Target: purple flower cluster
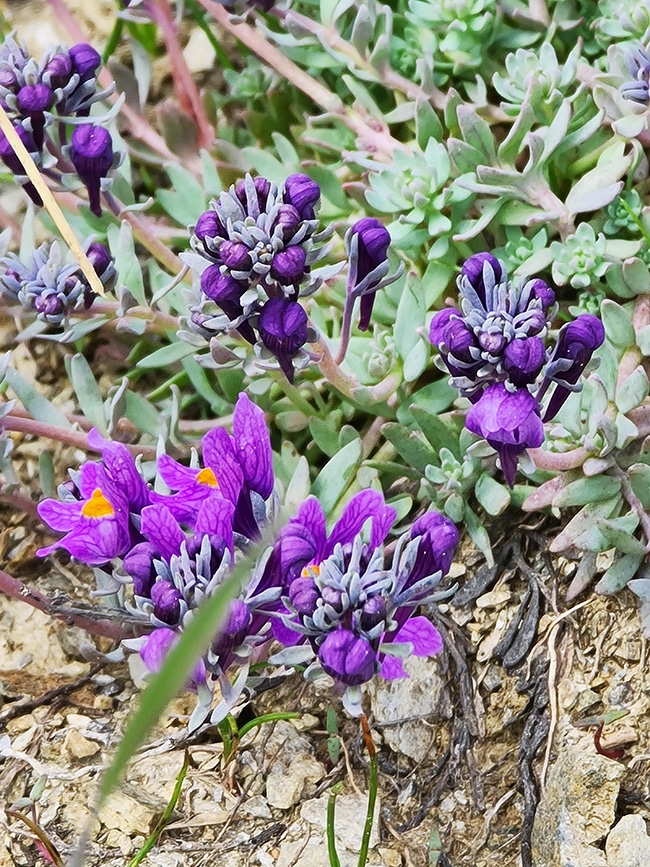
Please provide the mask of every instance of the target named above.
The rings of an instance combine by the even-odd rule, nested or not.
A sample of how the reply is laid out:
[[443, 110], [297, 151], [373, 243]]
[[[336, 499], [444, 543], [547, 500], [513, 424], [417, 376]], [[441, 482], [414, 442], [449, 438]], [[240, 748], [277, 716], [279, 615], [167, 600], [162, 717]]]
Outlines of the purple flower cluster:
[[294, 365], [306, 362], [305, 343], [316, 338], [310, 332], [307, 315], [297, 299], [315, 291], [322, 281], [312, 273], [312, 266], [325, 255], [325, 250], [317, 245], [331, 232], [318, 232], [316, 213], [320, 200], [320, 187], [305, 174], [293, 174], [279, 187], [262, 177], [246, 176], [212, 202], [211, 209], [199, 216], [190, 242], [195, 253], [181, 256], [200, 276], [200, 301], [191, 307], [189, 327], [207, 337], [235, 330], [246, 340], [257, 347], [258, 353], [274, 357], [289, 380], [293, 381]]
[[[289, 381], [293, 383], [295, 368], [304, 366], [311, 359], [304, 345], [317, 339], [299, 299], [316, 291], [325, 276], [334, 276], [340, 266], [314, 271], [313, 266], [326, 255], [327, 249], [320, 245], [332, 232], [331, 228], [318, 232], [317, 212], [320, 202], [320, 187], [307, 174], [291, 174], [280, 187], [263, 177], [246, 176], [212, 202], [209, 210], [199, 216], [191, 238], [192, 253], [181, 254], [181, 258], [200, 276], [200, 296], [190, 304], [189, 329], [209, 339], [216, 334], [236, 332], [253, 346], [260, 359], [274, 357]], [[362, 218], [348, 230], [345, 240], [349, 261], [349, 269], [339, 357], [343, 359], [348, 344], [355, 302], [360, 297], [360, 330], [368, 329], [376, 291], [398, 278], [400, 272], [388, 277], [389, 264], [387, 254], [391, 236], [376, 218]]]
[[[513, 487], [518, 455], [527, 448], [540, 447], [544, 438], [543, 422], [553, 418], [572, 391], [581, 389], [579, 379], [595, 350], [604, 341], [604, 329], [598, 317], [585, 314], [561, 327], [553, 348], [548, 347], [550, 324], [557, 310], [553, 290], [540, 278], [519, 282], [508, 280], [504, 263], [488, 253], [478, 253], [464, 263], [458, 281], [460, 308], [446, 308], [435, 315], [430, 325], [430, 341], [438, 349], [454, 385], [472, 404], [466, 416], [466, 428], [487, 440], [498, 453], [507, 484]], [[542, 410], [541, 400], [553, 383], [554, 389], [546, 408]]]
[[[226, 622], [193, 673], [192, 684], [198, 694], [201, 719], [210, 711], [214, 686], [218, 683], [225, 700], [211, 713], [214, 721], [227, 712], [246, 682], [249, 660], [263, 658], [264, 647], [277, 640], [287, 647], [270, 661], [286, 662], [282, 654], [309, 665], [308, 672], [325, 671], [345, 692], [348, 707], [358, 707], [359, 687], [377, 672], [388, 678], [406, 676], [399, 659], [411, 654], [431, 656], [440, 650], [441, 637], [426, 618], [412, 616], [417, 605], [434, 599], [433, 589], [448, 570], [459, 535], [454, 525], [436, 512], [424, 515], [397, 542], [389, 565], [383, 547], [396, 515], [379, 492], [367, 490], [354, 496], [328, 535], [323, 511], [317, 500], [309, 497], [252, 568], [251, 575], [229, 607]], [[218, 427], [204, 436], [202, 465], [184, 466], [166, 455], [158, 459], [158, 476], [170, 489], [169, 495], [153, 491], [144, 481], [127, 446], [103, 440], [95, 430], [89, 436], [90, 445], [102, 453], [101, 461], [86, 462], [59, 490], [59, 500], [45, 500], [37, 507], [44, 522], [64, 536], [38, 553], [43, 556], [63, 547], [75, 558], [113, 576], [119, 586], [132, 584], [132, 599], [124, 603], [142, 618], [144, 636], [124, 642], [127, 648], [138, 651], [147, 669], [155, 672], [200, 602], [215, 592], [237, 561], [272, 521], [276, 503], [270, 441], [264, 415], [243, 393], [236, 403], [232, 435]], [[234, 688], [225, 675], [234, 664], [240, 668]]]
[[[51, 49], [39, 63], [30, 57], [24, 44], [8, 36], [0, 47], [0, 102], [12, 121], [16, 132], [37, 165], [51, 172], [58, 160], [60, 172], [76, 172], [88, 189], [91, 211], [101, 217], [99, 198], [100, 183], [117, 161], [113, 152], [110, 134], [101, 126], [86, 121], [92, 105], [108, 96], [113, 88], [99, 90], [97, 79], [102, 57], [89, 44], [81, 43], [67, 49], [61, 46]], [[33, 185], [28, 182], [21, 162], [4, 134], [0, 132], [0, 156], [36, 204], [43, 204]], [[67, 128], [73, 126], [71, 144], [67, 140]], [[62, 149], [70, 161], [59, 155]]]
[[[19, 303], [26, 309], [35, 311], [39, 319], [53, 326], [61, 326], [73, 310], [89, 309], [96, 297], [76, 262], [67, 263], [64, 259], [59, 242], [44, 242], [35, 252], [25, 266], [15, 254], [8, 254], [0, 259], [0, 293]], [[84, 247], [86, 254], [103, 284], [109, 286], [115, 275], [115, 269], [109, 252], [105, 246], [98, 242], [91, 242]]]
[[359, 687], [378, 673], [387, 680], [407, 676], [400, 659], [409, 655], [432, 656], [441, 650], [441, 636], [425, 616], [411, 616], [418, 605], [435, 599], [433, 589], [447, 572], [458, 540], [458, 530], [449, 520], [436, 512], [430, 512], [417, 520], [410, 531], [399, 536], [389, 565], [384, 549], [385, 540], [395, 520], [395, 512], [377, 491], [365, 490], [354, 496], [329, 534], [320, 502], [309, 497], [281, 533], [277, 548], [284, 589], [279, 621], [274, 624], [274, 634], [290, 648], [274, 658], [311, 662], [310, 670], [323, 671], [346, 689], [344, 701], [348, 710], [354, 713], [360, 699]]

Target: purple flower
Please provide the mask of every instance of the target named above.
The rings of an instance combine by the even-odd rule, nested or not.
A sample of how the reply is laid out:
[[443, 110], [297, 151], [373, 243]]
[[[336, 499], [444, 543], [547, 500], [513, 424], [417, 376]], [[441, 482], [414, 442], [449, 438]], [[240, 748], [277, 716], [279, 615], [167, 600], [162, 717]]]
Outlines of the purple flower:
[[39, 516], [51, 529], [67, 534], [56, 542], [37, 551], [37, 556], [46, 556], [59, 548], [67, 550], [75, 559], [92, 566], [102, 565], [117, 556], [126, 553], [131, 544], [131, 532], [127, 499], [107, 475], [103, 467], [97, 463], [86, 463], [81, 468], [78, 485], [79, 499], [72, 498], [64, 503], [51, 499], [42, 501], [38, 507]]
[[204, 501], [209, 500], [213, 509], [223, 509], [222, 502], [230, 503], [234, 511], [233, 528], [249, 538], [257, 538], [260, 532], [256, 516], [257, 503], [269, 498], [273, 489], [272, 451], [264, 413], [242, 392], [235, 407], [232, 437], [222, 427], [211, 430], [203, 438], [203, 469], [189, 468], [164, 455], [159, 458], [158, 467], [161, 477], [175, 494], [171, 497], [152, 495], [155, 502], [164, 503], [179, 521], [190, 523], [194, 521]]
[[527, 448], [540, 447], [544, 438], [544, 431], [538, 402], [527, 389], [518, 389], [510, 392], [503, 383], [496, 383], [487, 387], [476, 404], [468, 410], [465, 423], [467, 428], [474, 433], [485, 438], [498, 453], [507, 484], [513, 488], [518, 455]]
[[121, 443], [105, 442], [95, 429], [88, 434], [89, 445], [102, 452], [102, 462], [88, 462], [81, 467], [75, 486], [77, 492], [73, 493], [62, 487], [59, 492], [65, 497], [63, 502], [51, 499], [45, 500], [38, 505], [39, 516], [55, 531], [67, 533], [62, 539], [36, 553], [40, 556], [45, 556], [58, 548], [64, 548], [75, 558], [89, 565], [101, 565], [115, 557], [123, 555], [131, 548], [137, 532], [130, 519], [131, 512], [138, 513], [148, 502], [149, 492], [128, 449]]
[[[322, 278], [313, 273], [313, 265], [325, 255], [326, 250], [316, 245], [334, 230], [319, 233], [314, 207], [320, 196], [319, 186], [304, 174], [289, 176], [284, 185], [279, 187], [262, 177], [245, 176], [211, 203], [211, 209], [199, 217], [191, 239], [193, 253], [180, 255], [201, 277], [199, 302], [191, 305], [187, 326], [207, 339], [217, 334], [238, 332], [244, 339], [255, 346], [256, 353], [266, 359], [264, 348], [275, 355], [288, 378], [293, 381], [293, 360], [307, 340], [309, 332], [306, 314], [296, 303], [300, 294], [310, 294], [320, 285]], [[305, 361], [310, 357], [302, 352], [301, 359]]]
[[545, 359], [543, 340], [546, 336], [555, 305], [554, 293], [542, 279], [535, 278], [524, 283], [508, 280], [504, 264], [489, 253], [480, 253], [472, 256], [464, 263], [458, 281], [460, 309], [446, 308], [435, 315], [430, 326], [430, 340], [439, 349], [442, 358], [451, 375], [451, 382], [466, 397], [475, 403], [486, 386], [496, 382], [508, 382], [515, 387], [533, 384], [540, 373]]
[[429, 513], [417, 521], [411, 532], [399, 537], [390, 565], [386, 560], [383, 543], [396, 515], [378, 492], [367, 490], [359, 493], [351, 500], [331, 532], [327, 534], [323, 512], [317, 500], [309, 498], [281, 533], [279, 543], [281, 571], [286, 590], [273, 627], [274, 635], [288, 647], [274, 658], [277, 662], [299, 658], [307, 662], [311, 650], [322, 669], [347, 689], [346, 708], [354, 712], [360, 694], [354, 689], [380, 671], [390, 677], [407, 675], [399, 664], [393, 666], [383, 657], [392, 653], [429, 655], [440, 650], [440, 636], [425, 618], [413, 618], [411, 629], [405, 628], [418, 604], [435, 599], [431, 592], [448, 570], [459, 533], [450, 521], [437, 513]]
[[113, 167], [114, 157], [110, 133], [105, 128], [91, 124], [83, 124], [76, 127], [72, 135], [70, 154], [70, 158], [79, 176], [88, 190], [90, 211], [96, 216], [100, 217], [102, 213], [100, 201], [101, 180], [107, 176], [109, 171]]
[[264, 306], [260, 314], [258, 325], [259, 332], [262, 343], [277, 359], [283, 372], [291, 383], [294, 379], [294, 371], [292, 361], [308, 339], [308, 320], [307, 315], [299, 303], [285, 298], [271, 298]]
[[551, 381], [557, 384], [544, 415], [544, 421], [552, 419], [557, 413], [572, 391], [579, 390], [578, 381], [594, 352], [604, 341], [605, 333], [602, 323], [597, 317], [590, 314], [584, 314], [560, 328], [556, 345], [545, 369], [545, 379], [541, 389], [545, 389]]
[[[15, 254], [10, 254], [0, 259], [0, 292], [16, 300], [26, 308], [36, 310], [39, 319], [55, 326], [60, 326], [74, 310], [81, 308], [88, 309], [96, 297], [87, 282], [76, 261], [68, 264], [64, 261], [62, 251], [58, 242], [46, 242], [34, 252], [30, 261], [25, 266]], [[92, 264], [95, 264], [98, 275], [105, 285], [113, 278], [115, 272], [108, 252], [104, 246], [98, 243], [92, 243], [85, 248]]]

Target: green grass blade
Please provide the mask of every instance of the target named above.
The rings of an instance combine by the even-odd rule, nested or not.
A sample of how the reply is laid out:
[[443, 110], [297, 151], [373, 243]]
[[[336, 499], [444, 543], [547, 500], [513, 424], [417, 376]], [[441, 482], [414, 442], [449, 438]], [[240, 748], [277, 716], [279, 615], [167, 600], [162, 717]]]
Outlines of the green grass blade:
[[188, 681], [198, 659], [205, 653], [215, 636], [227, 612], [228, 605], [250, 572], [260, 551], [259, 548], [237, 566], [219, 589], [196, 612], [194, 617], [171, 650], [159, 672], [152, 677], [148, 685], [141, 695], [138, 705], [128, 724], [111, 763], [104, 773], [95, 804], [81, 838], [72, 867], [82, 867], [85, 849], [95, 820], [100, 809], [119, 781], [131, 759], [144, 742], [149, 732], [161, 716], [170, 700], [179, 693]]

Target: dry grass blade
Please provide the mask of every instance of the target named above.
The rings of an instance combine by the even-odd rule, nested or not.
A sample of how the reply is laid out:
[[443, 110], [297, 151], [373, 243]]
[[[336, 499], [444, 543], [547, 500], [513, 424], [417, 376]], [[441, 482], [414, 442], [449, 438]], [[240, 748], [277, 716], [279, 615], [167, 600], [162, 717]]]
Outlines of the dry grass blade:
[[79, 242], [75, 236], [58, 203], [44, 181], [34, 161], [15, 131], [13, 126], [4, 109], [0, 105], [0, 127], [21, 163], [27, 175], [41, 197], [45, 207], [73, 254], [93, 291], [102, 296], [106, 295], [102, 284]]

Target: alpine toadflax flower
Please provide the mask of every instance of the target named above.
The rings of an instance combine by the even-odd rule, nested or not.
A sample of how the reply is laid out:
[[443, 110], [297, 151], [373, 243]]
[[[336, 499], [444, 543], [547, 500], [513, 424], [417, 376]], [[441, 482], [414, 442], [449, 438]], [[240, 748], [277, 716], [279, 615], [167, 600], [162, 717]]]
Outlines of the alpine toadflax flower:
[[412, 617], [419, 604], [439, 598], [432, 591], [448, 570], [459, 535], [453, 523], [436, 512], [421, 517], [411, 531], [399, 537], [390, 563], [384, 549], [384, 541], [395, 519], [395, 512], [377, 491], [367, 490], [354, 496], [328, 535], [323, 512], [316, 498], [308, 498], [282, 532], [277, 547], [285, 593], [273, 629], [277, 638], [289, 647], [275, 656], [271, 661], [311, 663], [305, 676], [326, 672], [344, 691], [344, 704], [351, 713], [359, 713], [360, 687], [378, 673], [389, 679], [407, 676], [400, 659], [409, 655], [432, 656], [442, 648], [441, 636], [426, 617]]
[[192, 252], [181, 256], [200, 276], [200, 297], [190, 304], [189, 328], [206, 336], [234, 332], [255, 346], [261, 359], [274, 357], [291, 381], [295, 365], [305, 364], [309, 358], [302, 347], [314, 337], [308, 327], [306, 315], [298, 303], [298, 298], [315, 292], [322, 280], [312, 267], [328, 252], [319, 244], [332, 230], [319, 233], [316, 212], [320, 199], [319, 185], [304, 174], [293, 174], [279, 187], [262, 177], [246, 176], [212, 202], [210, 209], [199, 216], [191, 240]]
[[[70, 164], [64, 159], [55, 159], [54, 154], [67, 156], [69, 127], [74, 128], [73, 138], [77, 137], [77, 147], [73, 149], [73, 164], [77, 167], [76, 160], [88, 155], [88, 143], [82, 144], [80, 149], [75, 125], [79, 119], [88, 117], [92, 106], [112, 93], [114, 86], [101, 90], [98, 86], [97, 77], [101, 64], [101, 57], [93, 47], [85, 43], [76, 44], [68, 49], [63, 46], [55, 46], [38, 62], [30, 56], [24, 44], [9, 35], [0, 47], [0, 100], [14, 127], [36, 164], [47, 168], [50, 175], [57, 173], [64, 180], [65, 174], [71, 172]], [[42, 203], [32, 184], [28, 183], [23, 166], [3, 135], [0, 140], [0, 156], [37, 205]], [[113, 164], [113, 154], [109, 163], [105, 165], [106, 145], [101, 153], [105, 161], [100, 168], [97, 154], [93, 153], [96, 162], [90, 170], [85, 162], [79, 175], [92, 191], [95, 185], [94, 176], [101, 170], [99, 177], [105, 177], [108, 170]], [[95, 118], [93, 128], [102, 129], [105, 136], [110, 135], [96, 124], [107, 122], [120, 106], [115, 107], [103, 118]], [[91, 210], [98, 214], [98, 197], [91, 192]], [[88, 181], [89, 171], [93, 179], [89, 186]]]
[[[86, 462], [59, 491], [60, 500], [47, 499], [38, 506], [40, 516], [53, 530], [66, 535], [37, 553], [43, 556], [63, 547], [78, 561], [94, 566], [105, 584], [111, 579], [117, 595], [124, 600], [124, 586], [132, 586], [132, 597], [125, 600], [125, 607], [141, 619], [144, 636], [124, 641], [125, 647], [138, 652], [148, 671], [156, 671], [201, 602], [215, 592], [273, 517], [275, 506], [271, 448], [264, 413], [242, 393], [235, 406], [232, 435], [217, 427], [202, 438], [203, 467], [187, 467], [164, 455], [158, 458], [158, 477], [173, 489], [170, 495], [157, 494], [145, 483], [127, 446], [103, 440], [96, 430], [89, 434], [89, 446], [101, 452], [101, 460]], [[254, 648], [271, 639], [270, 607], [276, 607], [283, 588], [277, 559], [269, 548], [251, 569], [249, 578], [230, 604], [226, 620], [194, 672], [191, 685], [200, 699], [192, 724], [200, 722], [211, 712], [214, 687], [218, 684], [224, 701], [211, 713], [214, 722], [229, 711], [246, 681], [249, 656]], [[227, 670], [237, 665], [239, 672], [234, 688], [227, 677]]]
[[[450, 382], [473, 404], [466, 416], [466, 428], [487, 440], [497, 452], [508, 486], [514, 485], [518, 455], [526, 449], [541, 446], [544, 436], [542, 422], [552, 419], [571, 392], [581, 389], [579, 378], [604, 336], [603, 324], [595, 317], [585, 313], [561, 328], [554, 347], [549, 336], [551, 323], [557, 309], [553, 290], [540, 278], [516, 281], [508, 279], [504, 263], [488, 253], [478, 253], [464, 263], [458, 281], [460, 308], [446, 308], [434, 315], [430, 328], [430, 340], [438, 349], [444, 365], [451, 375]], [[555, 387], [544, 412], [540, 402], [553, 382]]]
[[[74, 311], [90, 308], [96, 297], [77, 263], [64, 261], [60, 244], [56, 241], [43, 243], [34, 253], [30, 261], [25, 266], [15, 254], [8, 254], [0, 259], [0, 293], [35, 311], [38, 318], [52, 326], [62, 326]], [[105, 286], [109, 285], [115, 274], [113, 262], [107, 247], [98, 242], [92, 242], [86, 246], [86, 253], [98, 276]]]
[[78, 175], [88, 190], [90, 211], [96, 216], [101, 216], [102, 212], [100, 199], [101, 181], [108, 176], [108, 172], [115, 165], [115, 156], [113, 151], [111, 135], [105, 128], [94, 124], [83, 124], [76, 127], [72, 134], [70, 149], [70, 158]]
[[365, 331], [369, 327], [375, 298], [377, 291], [398, 279], [403, 270], [402, 264], [395, 274], [389, 276], [388, 250], [390, 245], [390, 234], [383, 224], [375, 218], [365, 217], [353, 224], [348, 230], [345, 237], [345, 243], [348, 255], [348, 275], [340, 345], [337, 361], [342, 361], [346, 353], [351, 331], [352, 317], [356, 301], [360, 298], [360, 308], [359, 329]]

